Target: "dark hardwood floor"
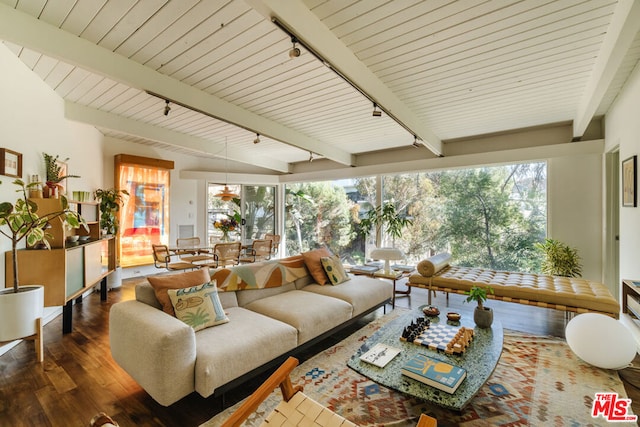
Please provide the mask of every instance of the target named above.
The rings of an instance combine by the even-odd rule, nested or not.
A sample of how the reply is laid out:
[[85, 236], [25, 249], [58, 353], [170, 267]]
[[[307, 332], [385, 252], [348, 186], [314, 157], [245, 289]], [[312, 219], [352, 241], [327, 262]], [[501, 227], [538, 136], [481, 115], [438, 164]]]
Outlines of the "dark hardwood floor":
[[[89, 421], [96, 413], [104, 411], [117, 420], [122, 427], [135, 426], [199, 426], [221, 410], [220, 398], [205, 398], [193, 393], [169, 407], [163, 407], [151, 399], [111, 358], [108, 331], [109, 309], [113, 303], [134, 298], [134, 286], [140, 279], [127, 279], [120, 288], [110, 291], [106, 302], [100, 302], [99, 292], [93, 293], [73, 308], [73, 333], [62, 335], [62, 320], [60, 316], [44, 327], [44, 364], [37, 363], [32, 342], [23, 342], [0, 357], [0, 426], [87, 426]], [[496, 301], [490, 301], [496, 316], [505, 328], [545, 335], [564, 336], [565, 319], [563, 312]], [[347, 336], [365, 323], [383, 315], [381, 309], [364, 318], [362, 322], [324, 341], [300, 357], [304, 360], [322, 348], [330, 346]], [[631, 384], [640, 382], [640, 374], [629, 370], [625, 374], [625, 386], [636, 414], [640, 413], [640, 390]], [[427, 303], [427, 292], [422, 289], [413, 289], [411, 296], [398, 296], [396, 306], [414, 308]], [[227, 394], [226, 403], [231, 404], [245, 397], [254, 390], [264, 377], [259, 377]], [[471, 313], [473, 306], [463, 303], [463, 296], [450, 295], [449, 308], [465, 315]], [[446, 311], [445, 296], [439, 293], [433, 303]]]

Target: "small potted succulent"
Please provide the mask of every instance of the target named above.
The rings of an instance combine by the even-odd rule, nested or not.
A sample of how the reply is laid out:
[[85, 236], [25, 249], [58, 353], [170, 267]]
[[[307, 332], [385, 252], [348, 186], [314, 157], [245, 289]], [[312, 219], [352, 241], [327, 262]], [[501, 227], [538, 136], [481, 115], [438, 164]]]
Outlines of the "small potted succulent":
[[37, 182], [26, 185], [21, 179], [17, 179], [12, 182], [19, 187], [16, 191], [21, 194], [14, 203], [8, 202], [0, 202], [0, 234], [6, 237], [11, 241], [12, 261], [12, 283], [13, 287], [0, 290], [0, 342], [13, 340], [35, 334], [35, 320], [42, 317], [44, 302], [44, 290], [43, 286], [32, 284], [20, 287], [18, 269], [18, 243], [25, 239], [28, 247], [32, 247], [41, 242], [49, 249], [48, 234], [44, 231], [49, 222], [59, 217], [68, 227], [77, 228], [82, 225], [88, 229], [85, 221], [79, 214], [69, 209], [67, 199], [62, 195], [61, 200], [61, 209], [41, 216], [37, 213], [38, 205], [28, 198], [28, 190], [41, 184]]
[[[79, 175], [65, 175], [62, 170], [62, 167], [59, 161], [59, 155], [54, 156], [43, 152], [46, 172], [46, 185], [43, 189], [45, 193], [45, 197], [58, 197], [59, 189], [61, 188], [60, 183], [63, 180], [67, 178], [79, 178]], [[65, 159], [66, 162], [69, 159]]]
[[465, 293], [467, 296], [466, 302], [476, 301], [477, 305], [474, 311], [474, 320], [477, 326], [481, 328], [490, 328], [493, 320], [493, 310], [489, 307], [485, 307], [483, 303], [487, 300], [488, 294], [493, 294], [494, 292], [490, 285], [485, 288], [477, 286], [473, 286], [469, 291]]

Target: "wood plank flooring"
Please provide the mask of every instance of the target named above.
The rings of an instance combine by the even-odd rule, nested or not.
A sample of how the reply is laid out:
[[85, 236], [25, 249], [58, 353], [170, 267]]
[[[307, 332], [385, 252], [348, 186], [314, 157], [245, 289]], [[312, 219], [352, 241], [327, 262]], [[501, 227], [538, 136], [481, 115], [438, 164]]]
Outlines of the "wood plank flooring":
[[[73, 307], [73, 333], [62, 335], [62, 316], [44, 326], [44, 364], [37, 363], [33, 342], [23, 342], [0, 357], [0, 426], [62, 426], [66, 427], [85, 426], [96, 413], [103, 411], [115, 418], [122, 427], [135, 426], [198, 426], [220, 411], [221, 403], [219, 398], [203, 398], [195, 392], [167, 408], [156, 403], [111, 358], [109, 345], [108, 326], [109, 309], [113, 303], [134, 298], [134, 286], [140, 279], [127, 279], [120, 288], [110, 291], [106, 302], [101, 301], [97, 291]], [[496, 317], [506, 328], [544, 335], [564, 336], [565, 315], [557, 311], [495, 301], [490, 301]], [[361, 323], [323, 342], [300, 357], [304, 359], [344, 338], [367, 322], [382, 315], [382, 309], [366, 317]], [[398, 296], [396, 306], [414, 308], [427, 303], [427, 294], [425, 289], [413, 289], [411, 296]], [[636, 414], [640, 413], [640, 390], [631, 384], [640, 382], [640, 373], [629, 372], [625, 385]], [[257, 378], [226, 395], [226, 403], [231, 404], [243, 398], [254, 390], [263, 378]], [[474, 306], [463, 303], [463, 296], [450, 295], [449, 308], [469, 316]], [[447, 311], [445, 296], [439, 293], [433, 303]]]

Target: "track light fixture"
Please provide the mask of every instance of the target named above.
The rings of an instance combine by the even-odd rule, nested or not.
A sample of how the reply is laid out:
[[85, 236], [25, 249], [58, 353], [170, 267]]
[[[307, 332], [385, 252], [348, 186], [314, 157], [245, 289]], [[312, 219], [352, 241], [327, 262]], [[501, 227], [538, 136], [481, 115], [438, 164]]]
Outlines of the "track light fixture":
[[381, 117], [382, 113], [382, 111], [378, 110], [377, 107], [378, 107], [376, 103], [374, 101], [373, 106], [373, 111], [372, 116], [375, 117]]
[[293, 36], [291, 38], [291, 41], [293, 45], [292, 49], [289, 52], [289, 56], [290, 58], [294, 58], [299, 57], [301, 53], [300, 49], [296, 47], [296, 43], [298, 43], [297, 37]]
[[313, 152], [310, 151], [309, 153], [310, 155], [308, 162], [309, 161], [310, 164], [314, 159], [313, 156]]
[[260, 136], [259, 133], [256, 133], [256, 137], [253, 141], [254, 144], [257, 144], [261, 142], [260, 140]]
[[420, 148], [422, 145], [419, 143], [416, 135], [414, 135], [414, 140], [412, 145], [417, 148]]
[[165, 100], [166, 104], [164, 108], [164, 115], [167, 116], [168, 116], [169, 112], [170, 112], [171, 108], [169, 105], [170, 101], [169, 100]]

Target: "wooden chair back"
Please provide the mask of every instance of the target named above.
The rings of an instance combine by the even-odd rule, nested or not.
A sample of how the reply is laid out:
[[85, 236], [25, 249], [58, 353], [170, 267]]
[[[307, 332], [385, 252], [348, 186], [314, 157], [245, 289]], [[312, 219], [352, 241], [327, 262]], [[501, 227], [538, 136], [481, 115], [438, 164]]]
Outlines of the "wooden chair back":
[[240, 256], [241, 248], [241, 242], [229, 242], [227, 243], [219, 243], [214, 246], [214, 255], [216, 259], [217, 266], [238, 265]]
[[167, 268], [170, 258], [170, 254], [167, 246], [160, 244], [152, 244], [153, 256], [154, 260], [154, 264], [156, 268]]
[[272, 255], [276, 255], [278, 251], [281, 238], [282, 237], [278, 234], [274, 234], [266, 233], [264, 237], [264, 239], [270, 240], [272, 241], [272, 245], [271, 250]]
[[259, 239], [253, 241], [252, 246], [254, 256], [256, 262], [259, 261], [270, 260], [272, 253], [272, 240], [268, 239]]

